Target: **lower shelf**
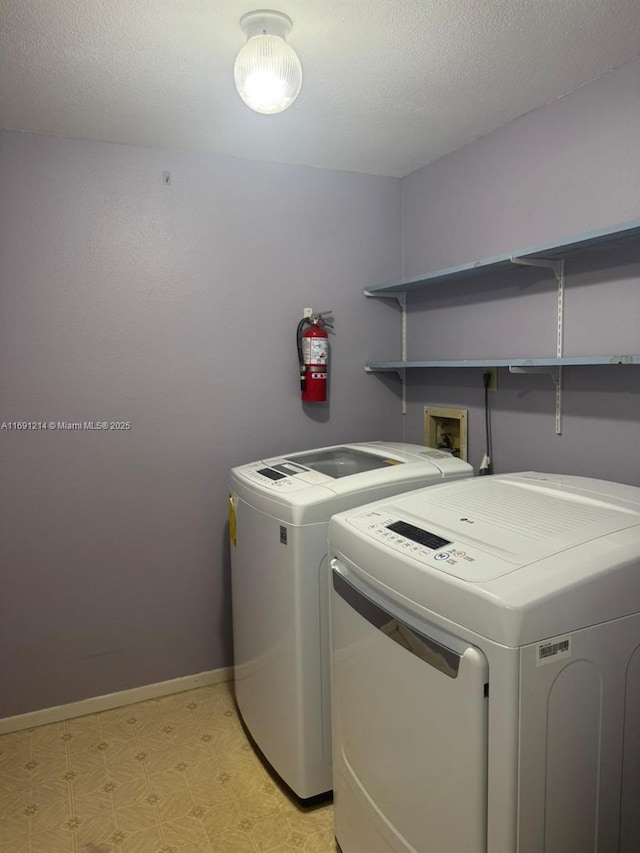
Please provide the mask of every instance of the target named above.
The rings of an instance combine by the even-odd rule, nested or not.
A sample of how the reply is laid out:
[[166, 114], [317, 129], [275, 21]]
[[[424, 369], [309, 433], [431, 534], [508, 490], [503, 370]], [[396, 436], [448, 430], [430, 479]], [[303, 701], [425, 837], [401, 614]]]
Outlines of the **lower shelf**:
[[577, 357], [547, 358], [507, 359], [438, 360], [416, 361], [384, 361], [370, 362], [365, 365], [365, 371], [370, 372], [397, 371], [406, 369], [423, 368], [453, 368], [470, 367], [474, 368], [493, 367], [507, 367], [511, 369], [521, 370], [529, 368], [592, 365], [640, 364], [640, 355], [634, 354], [622, 355], [591, 356]]

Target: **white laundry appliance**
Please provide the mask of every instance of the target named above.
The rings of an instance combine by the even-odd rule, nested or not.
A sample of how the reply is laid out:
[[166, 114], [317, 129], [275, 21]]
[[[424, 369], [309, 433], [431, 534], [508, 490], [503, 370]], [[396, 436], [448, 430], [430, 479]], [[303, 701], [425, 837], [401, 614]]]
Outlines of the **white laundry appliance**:
[[256, 744], [278, 774], [300, 798], [306, 799], [331, 790], [331, 734], [330, 723], [327, 537], [329, 518], [333, 513], [435, 482], [472, 476], [471, 466], [447, 453], [423, 446], [373, 442], [322, 448], [260, 461], [231, 470], [230, 521], [232, 601], [236, 700], [244, 722]]
[[640, 488], [573, 476], [519, 473], [444, 484], [341, 513], [330, 521], [334, 808], [336, 837], [343, 853], [627, 853], [640, 850]]

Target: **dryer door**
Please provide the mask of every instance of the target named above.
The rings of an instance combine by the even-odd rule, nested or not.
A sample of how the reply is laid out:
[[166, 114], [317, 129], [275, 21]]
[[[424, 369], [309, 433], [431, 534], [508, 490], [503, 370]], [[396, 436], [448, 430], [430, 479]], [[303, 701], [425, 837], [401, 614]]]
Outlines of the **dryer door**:
[[488, 663], [480, 650], [429, 625], [385, 602], [339, 561], [332, 560], [332, 650], [335, 819], [336, 836], [343, 853], [385, 853], [407, 851], [414, 853], [486, 853], [487, 705]]

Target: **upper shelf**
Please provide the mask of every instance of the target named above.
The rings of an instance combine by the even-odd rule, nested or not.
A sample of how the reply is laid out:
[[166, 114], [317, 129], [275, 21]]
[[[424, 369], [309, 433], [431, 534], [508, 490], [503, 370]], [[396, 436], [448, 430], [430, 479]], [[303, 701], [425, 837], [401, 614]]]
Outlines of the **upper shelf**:
[[609, 228], [592, 231], [559, 243], [546, 244], [521, 251], [505, 254], [411, 278], [392, 283], [384, 284], [365, 289], [364, 293], [368, 296], [391, 296], [451, 280], [462, 280], [479, 277], [498, 270], [512, 267], [514, 259], [536, 259], [559, 260], [590, 249], [614, 247], [640, 238], [640, 220], [631, 220]]

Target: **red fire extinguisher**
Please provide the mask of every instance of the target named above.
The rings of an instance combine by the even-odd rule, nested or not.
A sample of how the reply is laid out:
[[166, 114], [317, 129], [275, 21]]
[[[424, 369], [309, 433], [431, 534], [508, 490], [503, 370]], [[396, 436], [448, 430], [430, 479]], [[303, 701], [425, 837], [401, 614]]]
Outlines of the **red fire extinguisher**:
[[328, 358], [328, 334], [325, 327], [333, 328], [327, 318], [332, 314], [331, 310], [311, 315], [302, 319], [298, 325], [297, 332], [297, 343], [300, 373], [301, 398], [303, 402], [325, 402], [327, 398]]

